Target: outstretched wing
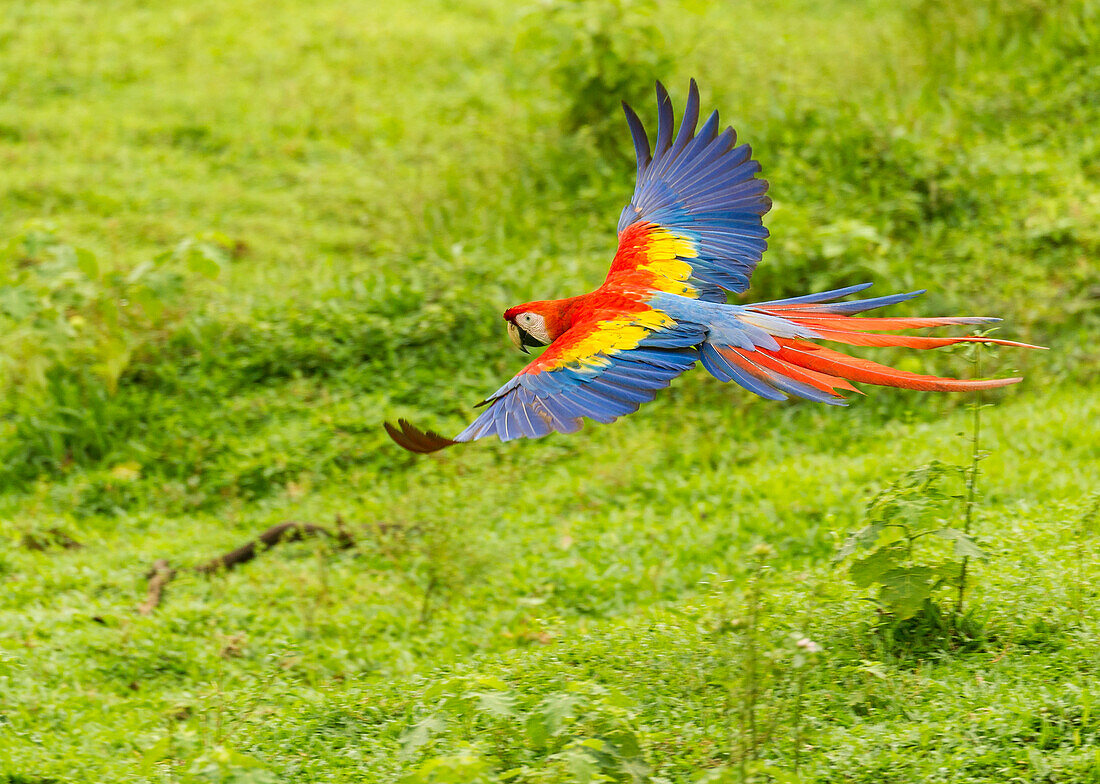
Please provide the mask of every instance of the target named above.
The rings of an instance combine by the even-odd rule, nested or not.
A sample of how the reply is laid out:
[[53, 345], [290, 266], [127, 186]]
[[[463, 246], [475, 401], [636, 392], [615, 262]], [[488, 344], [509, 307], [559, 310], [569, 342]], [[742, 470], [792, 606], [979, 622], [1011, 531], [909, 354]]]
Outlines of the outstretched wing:
[[670, 97], [660, 81], [656, 85], [658, 112], [657, 138], [651, 156], [647, 134], [635, 111], [623, 104], [634, 142], [637, 159], [637, 182], [632, 201], [624, 208], [618, 226], [619, 246], [607, 280], [631, 280], [663, 291], [711, 301], [725, 301], [724, 291], [741, 292], [748, 288], [749, 280], [767, 245], [768, 232], [761, 223], [772, 202], [766, 195], [768, 182], [755, 176], [761, 169], [748, 144], [736, 146], [736, 133], [729, 126], [719, 134], [718, 111], [713, 112], [696, 132], [699, 115], [699, 98], [697, 85], [692, 79], [683, 121], [673, 140], [674, 115]]
[[421, 431], [402, 419], [396, 427], [386, 422], [386, 431], [400, 446], [417, 453], [432, 452], [454, 444], [494, 435], [505, 441], [523, 437], [534, 438], [556, 432], [570, 433], [580, 429], [582, 416], [605, 424], [635, 411], [699, 358], [693, 347], [705, 338], [701, 328], [693, 324], [679, 324], [659, 310], [647, 310], [578, 323], [556, 340], [547, 350], [481, 404], [488, 406], [474, 422], [452, 439], [429, 431]]

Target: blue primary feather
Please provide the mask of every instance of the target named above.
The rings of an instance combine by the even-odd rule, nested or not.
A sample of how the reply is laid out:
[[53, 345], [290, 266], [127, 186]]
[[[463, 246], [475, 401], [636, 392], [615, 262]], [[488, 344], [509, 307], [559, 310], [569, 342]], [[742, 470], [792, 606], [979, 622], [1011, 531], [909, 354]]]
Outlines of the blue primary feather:
[[791, 298], [754, 303], [752, 308], [765, 310], [777, 306], [784, 306], [798, 304], [820, 304], [812, 310], [826, 313], [848, 315], [895, 304], [909, 300], [923, 294], [926, 290], [922, 290], [866, 299], [837, 302], [831, 302], [846, 295], [866, 290], [872, 283], [865, 283], [849, 287]]

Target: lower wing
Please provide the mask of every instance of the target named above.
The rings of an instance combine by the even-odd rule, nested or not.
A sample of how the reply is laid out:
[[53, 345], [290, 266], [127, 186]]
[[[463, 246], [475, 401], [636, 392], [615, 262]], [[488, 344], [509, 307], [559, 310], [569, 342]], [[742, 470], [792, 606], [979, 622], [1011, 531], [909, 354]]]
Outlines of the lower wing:
[[415, 453], [429, 453], [456, 444], [495, 435], [504, 441], [525, 437], [536, 438], [554, 432], [571, 433], [580, 429], [582, 416], [605, 424], [635, 411], [699, 358], [693, 347], [706, 337], [700, 326], [677, 323], [662, 312], [650, 309], [576, 325], [560, 337], [540, 356], [479, 405], [488, 406], [467, 428], [453, 438], [417, 428], [404, 419], [395, 426], [385, 422], [386, 432], [402, 447]]

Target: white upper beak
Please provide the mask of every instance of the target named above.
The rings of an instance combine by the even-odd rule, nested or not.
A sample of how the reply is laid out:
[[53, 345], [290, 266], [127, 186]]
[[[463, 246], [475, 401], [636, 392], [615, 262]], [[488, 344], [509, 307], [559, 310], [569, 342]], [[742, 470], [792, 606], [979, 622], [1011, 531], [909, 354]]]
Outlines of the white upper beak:
[[522, 338], [518, 326], [510, 320], [507, 324], [507, 328], [509, 336], [516, 348], [527, 353], [523, 345]]

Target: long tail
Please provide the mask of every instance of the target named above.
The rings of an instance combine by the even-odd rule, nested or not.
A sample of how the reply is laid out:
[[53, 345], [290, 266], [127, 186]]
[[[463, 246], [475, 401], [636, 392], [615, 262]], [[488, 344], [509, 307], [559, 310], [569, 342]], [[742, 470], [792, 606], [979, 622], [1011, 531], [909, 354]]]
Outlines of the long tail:
[[965, 391], [1000, 387], [1019, 382], [1020, 378], [964, 380], [911, 373], [852, 356], [809, 342], [816, 339], [858, 346], [898, 346], [921, 349], [935, 348], [960, 343], [978, 343], [1041, 349], [1025, 343], [982, 337], [928, 337], [905, 335], [876, 334], [880, 331], [991, 323], [1000, 319], [975, 317], [920, 318], [866, 318], [853, 315], [872, 309], [894, 304], [919, 296], [923, 291], [853, 301], [833, 302], [841, 297], [867, 289], [868, 284], [793, 298], [753, 304], [738, 316], [753, 347], [741, 342], [735, 345], [703, 344], [700, 357], [709, 371], [723, 381], [733, 380], [765, 398], [783, 399], [786, 393], [821, 402], [844, 405], [844, 397], [838, 390], [859, 392], [850, 381], [926, 391]]

